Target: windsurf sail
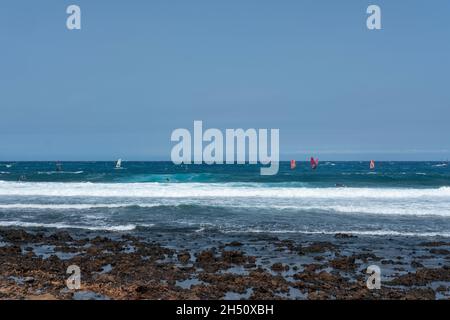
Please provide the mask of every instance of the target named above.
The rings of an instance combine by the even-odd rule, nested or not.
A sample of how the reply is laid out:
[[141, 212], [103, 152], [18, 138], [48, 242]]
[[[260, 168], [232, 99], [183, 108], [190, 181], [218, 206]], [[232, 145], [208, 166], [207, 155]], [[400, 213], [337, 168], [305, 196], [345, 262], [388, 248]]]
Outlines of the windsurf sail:
[[316, 169], [318, 165], [319, 160], [318, 159], [314, 159], [312, 156], [310, 160], [311, 167], [312, 169]]
[[121, 169], [121, 165], [122, 161], [121, 159], [118, 159], [116, 163], [115, 169], [116, 168], [117, 169]]
[[290, 162], [290, 166], [291, 170], [295, 169], [296, 167], [296, 161], [295, 160], [291, 160]]
[[372, 160], [370, 162], [370, 168], [371, 170], [375, 169], [375, 162], [376, 161]]

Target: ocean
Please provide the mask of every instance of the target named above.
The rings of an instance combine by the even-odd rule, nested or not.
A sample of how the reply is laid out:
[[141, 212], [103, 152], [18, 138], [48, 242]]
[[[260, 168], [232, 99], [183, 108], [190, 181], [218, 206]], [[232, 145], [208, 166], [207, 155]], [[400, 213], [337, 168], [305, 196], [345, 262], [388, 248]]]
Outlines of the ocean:
[[450, 237], [450, 167], [444, 162], [377, 162], [375, 170], [369, 170], [369, 162], [321, 162], [316, 170], [311, 170], [308, 162], [297, 162], [296, 170], [291, 170], [288, 162], [281, 162], [279, 173], [274, 176], [260, 176], [258, 165], [175, 165], [170, 162], [125, 162], [122, 169], [115, 169], [115, 162], [62, 162], [59, 171], [55, 162], [0, 162], [0, 226], [12, 227], [117, 231], [145, 235], [163, 234], [169, 238], [174, 234], [213, 235], [246, 235], [250, 234], [277, 235], [331, 235], [342, 233], [364, 236], [415, 237]]

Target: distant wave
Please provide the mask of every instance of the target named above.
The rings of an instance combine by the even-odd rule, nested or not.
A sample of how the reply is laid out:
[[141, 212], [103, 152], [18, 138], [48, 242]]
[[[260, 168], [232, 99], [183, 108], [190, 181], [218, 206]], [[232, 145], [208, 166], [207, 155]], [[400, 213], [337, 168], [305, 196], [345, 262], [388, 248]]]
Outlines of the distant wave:
[[85, 171], [41, 171], [36, 174], [42, 175], [46, 175], [61, 174], [81, 174]]
[[195, 197], [202, 198], [216, 198], [231, 197], [235, 198], [250, 197], [273, 198], [298, 198], [353, 199], [357, 198], [372, 199], [406, 199], [434, 197], [445, 198], [450, 197], [450, 187], [444, 187], [429, 189], [389, 188], [318, 188], [266, 187], [262, 184], [240, 186], [239, 183], [187, 183], [181, 184], [159, 183], [71, 183], [45, 182], [12, 182], [0, 181], [0, 195], [11, 196], [39, 196], [62, 197], [97, 197], [160, 198], [191, 198]]
[[141, 203], [137, 202], [133, 203], [105, 203], [101, 204], [81, 203], [56, 204], [52, 203], [45, 204], [25, 203], [0, 204], [0, 210], [80, 210], [103, 209], [128, 209], [139, 208], [143, 209], [150, 208], [168, 209], [173, 208], [185, 208], [190, 207], [192, 210], [206, 208], [243, 209], [249, 210], [256, 209], [260, 209], [264, 210], [269, 209], [280, 211], [291, 211], [300, 213], [305, 212], [354, 214], [391, 215], [420, 216], [435, 216], [450, 217], [450, 210], [444, 205], [423, 205], [416, 203], [410, 205], [378, 204], [368, 203], [363, 205], [347, 204], [338, 205], [324, 203], [320, 205], [294, 204], [290, 205], [281, 205], [271, 202], [267, 202], [260, 204], [249, 204], [245, 202], [240, 203], [221, 201], [202, 203], [196, 203], [192, 200], [182, 201], [175, 203], [170, 203], [163, 201], [155, 203]]
[[136, 207], [151, 207], [160, 206], [157, 204], [33, 204], [0, 204], [0, 209], [35, 209], [58, 210], [66, 210], [70, 209], [79, 210], [91, 209], [102, 208], [113, 208]]

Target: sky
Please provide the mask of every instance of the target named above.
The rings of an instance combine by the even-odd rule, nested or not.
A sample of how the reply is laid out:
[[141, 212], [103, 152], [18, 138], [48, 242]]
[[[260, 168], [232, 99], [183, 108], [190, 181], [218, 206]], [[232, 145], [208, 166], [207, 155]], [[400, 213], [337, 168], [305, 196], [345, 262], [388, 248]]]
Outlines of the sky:
[[[280, 153], [282, 159], [305, 159], [310, 155], [332, 160], [442, 160], [450, 158], [450, 0], [421, 1], [241, 0], [154, 0], [148, 1], [64, 0], [1, 0], [0, 5], [0, 160], [113, 160], [120, 157], [126, 160], [168, 160], [174, 143], [170, 141], [172, 130], [179, 128], [193, 129], [193, 120], [202, 120], [206, 128], [276, 128], [280, 130]], [[382, 30], [367, 30], [367, 8], [371, 3], [381, 7]], [[68, 30], [66, 9], [71, 3], [81, 7], [81, 30]]]

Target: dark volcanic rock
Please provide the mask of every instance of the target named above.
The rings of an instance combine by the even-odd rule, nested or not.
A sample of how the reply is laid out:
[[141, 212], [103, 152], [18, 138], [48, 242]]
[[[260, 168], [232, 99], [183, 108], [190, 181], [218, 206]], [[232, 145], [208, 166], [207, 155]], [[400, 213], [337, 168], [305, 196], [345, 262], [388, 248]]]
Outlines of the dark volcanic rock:
[[275, 263], [271, 266], [271, 270], [277, 272], [282, 272], [287, 271], [289, 270], [289, 266], [288, 265], [284, 265], [281, 263]]
[[245, 263], [247, 259], [242, 251], [236, 251], [232, 250], [234, 251], [223, 251], [222, 254], [222, 258], [224, 262], [234, 264], [241, 264]]
[[338, 233], [333, 236], [337, 239], [342, 239], [357, 238], [357, 236], [350, 234], [340, 233]]
[[[377, 251], [378, 256], [371, 253], [372, 247], [357, 248], [353, 245], [346, 246], [346, 241], [337, 241], [339, 246], [329, 242], [299, 242], [258, 235], [255, 239], [256, 246], [245, 253], [246, 246], [234, 241], [226, 244], [217, 239], [213, 239], [214, 248], [201, 251], [197, 243], [191, 247], [187, 244], [178, 251], [164, 247], [156, 242], [147, 242], [134, 236], [107, 232], [91, 232], [75, 233], [71, 231], [61, 231], [41, 233], [4, 228], [0, 228], [0, 299], [71, 299], [75, 296], [65, 285], [67, 267], [74, 264], [80, 266], [82, 273], [82, 291], [100, 297], [115, 299], [221, 299], [231, 292], [253, 299], [293, 299], [291, 288], [296, 288], [309, 299], [435, 299], [436, 295], [430, 284], [438, 282], [450, 283], [450, 267], [426, 268], [423, 264], [427, 266], [447, 263], [444, 251], [446, 244], [423, 245], [431, 251], [426, 255], [416, 256], [411, 248], [405, 246], [403, 254]], [[400, 259], [406, 268], [395, 268], [394, 280], [389, 281], [383, 280], [381, 290], [367, 290], [365, 268], [359, 265], [362, 261], [365, 265], [371, 261], [382, 261], [389, 264], [398, 264]], [[447, 287], [442, 285], [435, 291], [441, 293], [438, 298], [446, 297]], [[41, 249], [49, 251], [50, 256], [45, 259], [40, 255], [36, 255]], [[408, 263], [417, 270], [413, 273], [406, 273]], [[291, 268], [295, 271], [294, 275], [281, 273]], [[190, 290], [179, 283], [186, 280]], [[282, 250], [274, 252], [274, 246]], [[418, 254], [422, 254], [425, 248], [421, 248]], [[61, 257], [59, 253], [70, 253]], [[230, 268], [237, 265], [243, 268]], [[298, 253], [305, 255], [299, 258]]]
[[357, 265], [355, 263], [355, 258], [353, 257], [344, 257], [342, 258], [337, 258], [330, 261], [330, 266], [336, 269], [347, 271], [352, 271], [352, 270], [356, 269]]
[[445, 255], [450, 254], [450, 251], [445, 249], [432, 249], [431, 248], [430, 253], [434, 254]]
[[415, 268], [415, 269], [419, 268], [423, 268], [425, 266], [421, 263], [416, 261], [412, 261], [411, 263], [411, 267]]
[[60, 231], [53, 234], [48, 237], [51, 241], [52, 240], [60, 242], [70, 242], [73, 240], [69, 233], [66, 231]]
[[440, 268], [432, 268], [434, 269], [427, 268], [423, 268], [418, 270], [414, 273], [409, 273], [405, 275], [400, 276], [388, 282], [387, 284], [392, 285], [415, 286], [424, 286], [432, 282], [439, 281], [450, 281], [450, 267], [446, 267]]
[[334, 251], [337, 247], [331, 243], [329, 242], [315, 242], [310, 245], [305, 247], [303, 247], [299, 248], [298, 253], [301, 255], [303, 255], [311, 253], [324, 253], [330, 251]]
[[423, 242], [419, 244], [420, 246], [431, 247], [446, 246], [450, 246], [450, 241], [449, 243], [441, 241], [434, 241], [430, 242]]
[[226, 244], [226, 246], [233, 247], [237, 247], [242, 246], [242, 243], [237, 241], [233, 241], [231, 242]]
[[184, 264], [187, 264], [189, 261], [191, 257], [190, 253], [188, 251], [185, 251], [178, 253], [177, 257], [180, 262]]
[[203, 251], [198, 254], [196, 259], [197, 263], [202, 264], [202, 265], [205, 264], [212, 263], [216, 261], [214, 251], [212, 250], [207, 250]]

